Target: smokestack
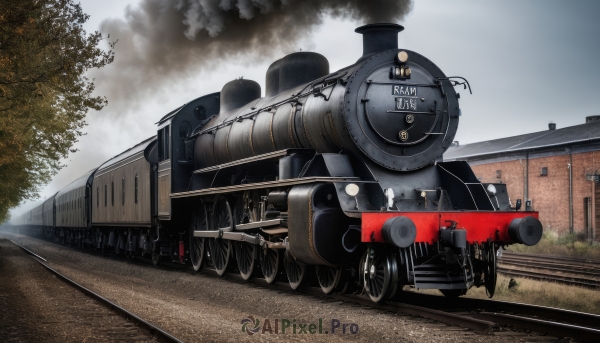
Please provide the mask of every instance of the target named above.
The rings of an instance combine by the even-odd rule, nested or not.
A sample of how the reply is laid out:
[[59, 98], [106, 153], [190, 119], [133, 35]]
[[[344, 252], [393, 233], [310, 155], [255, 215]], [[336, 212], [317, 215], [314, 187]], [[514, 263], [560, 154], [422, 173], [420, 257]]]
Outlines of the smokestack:
[[556, 123], [551, 122], [548, 124], [549, 130], [555, 130], [556, 128]]
[[356, 28], [355, 32], [363, 35], [363, 58], [366, 56], [374, 53], [391, 49], [398, 49], [398, 33], [404, 30], [403, 26], [397, 24], [387, 23], [378, 23], [376, 24], [369, 24]]

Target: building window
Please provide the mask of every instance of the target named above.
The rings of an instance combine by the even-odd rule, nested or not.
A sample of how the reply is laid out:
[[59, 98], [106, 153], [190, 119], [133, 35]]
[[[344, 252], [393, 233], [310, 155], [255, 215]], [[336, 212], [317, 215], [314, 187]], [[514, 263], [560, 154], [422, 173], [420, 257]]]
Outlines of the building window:
[[104, 204], [105, 202], [105, 207], [107, 207], [107, 185], [105, 185], [105, 198], [104, 196], [105, 201]]
[[111, 206], [114, 206], [114, 181], [112, 181], [111, 184]]
[[496, 170], [496, 178], [500, 179], [502, 176], [501, 170]]
[[125, 203], [125, 180], [126, 179], [122, 178], [122, 205], [126, 204]]
[[548, 168], [546, 167], [542, 167], [541, 170], [541, 174], [539, 175], [544, 176], [548, 176]]
[[138, 177], [136, 173], [135, 178], [135, 202], [137, 205], [138, 201]]

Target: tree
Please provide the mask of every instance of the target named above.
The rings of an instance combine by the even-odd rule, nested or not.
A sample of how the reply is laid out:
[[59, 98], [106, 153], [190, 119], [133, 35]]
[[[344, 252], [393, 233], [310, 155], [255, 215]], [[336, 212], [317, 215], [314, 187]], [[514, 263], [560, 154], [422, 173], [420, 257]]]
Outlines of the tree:
[[0, 223], [8, 218], [8, 210], [25, 200], [37, 198], [41, 186], [47, 183], [62, 166], [60, 160], [67, 157], [78, 137], [84, 134], [85, 116], [89, 109], [100, 110], [108, 103], [104, 97], [92, 96], [95, 83], [84, 76], [86, 71], [93, 68], [100, 68], [112, 62], [114, 57], [113, 47], [116, 42], [111, 43], [108, 51], [98, 48], [103, 36], [98, 32], [88, 34], [82, 26], [89, 18], [73, 0], [0, 0]]

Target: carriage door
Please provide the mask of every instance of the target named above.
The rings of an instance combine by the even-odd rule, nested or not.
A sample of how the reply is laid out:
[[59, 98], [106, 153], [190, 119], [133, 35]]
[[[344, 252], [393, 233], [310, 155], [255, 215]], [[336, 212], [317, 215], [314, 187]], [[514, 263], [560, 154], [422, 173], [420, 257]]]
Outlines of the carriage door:
[[162, 219], [170, 219], [171, 204], [169, 195], [171, 191], [171, 144], [170, 126], [166, 126], [158, 131], [158, 155], [159, 159], [158, 168], [158, 216]]

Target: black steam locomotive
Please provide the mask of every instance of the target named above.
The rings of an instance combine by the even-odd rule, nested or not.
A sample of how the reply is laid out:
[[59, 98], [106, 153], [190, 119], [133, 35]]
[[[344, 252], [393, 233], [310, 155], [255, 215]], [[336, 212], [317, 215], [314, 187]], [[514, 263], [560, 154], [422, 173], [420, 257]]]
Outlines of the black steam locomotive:
[[403, 286], [438, 289], [447, 296], [461, 296], [471, 287], [484, 285], [493, 296], [496, 280], [496, 255], [500, 246], [516, 243], [534, 245], [541, 239], [542, 227], [535, 212], [518, 211], [520, 206], [511, 207], [505, 184], [480, 184], [466, 162], [443, 162], [442, 155], [453, 141], [461, 113], [455, 86], [469, 86], [463, 78], [446, 76], [435, 64], [416, 52], [397, 48], [397, 35], [404, 27], [394, 24], [373, 24], [360, 27], [355, 31], [363, 35], [363, 56], [353, 65], [330, 74], [327, 58], [309, 51], [290, 54], [270, 65], [266, 75], [266, 96], [261, 98], [261, 87], [254, 81], [239, 79], [227, 83], [220, 92], [200, 97], [164, 116], [158, 123], [158, 134], [119, 155], [83, 176], [20, 220], [21, 224], [61, 241], [102, 250], [111, 249], [120, 254], [150, 255], [155, 263], [166, 260], [192, 264], [199, 271], [208, 261], [221, 276], [228, 271], [238, 272], [246, 279], [260, 273], [269, 282], [285, 277], [294, 290], [310, 277], [317, 280], [325, 293], [344, 290], [349, 285], [360, 285], [376, 303], [399, 295]]

